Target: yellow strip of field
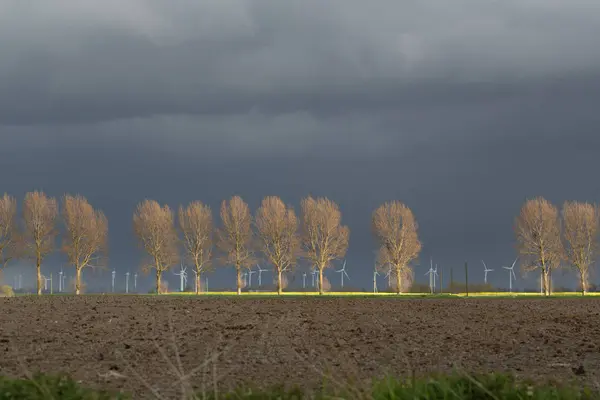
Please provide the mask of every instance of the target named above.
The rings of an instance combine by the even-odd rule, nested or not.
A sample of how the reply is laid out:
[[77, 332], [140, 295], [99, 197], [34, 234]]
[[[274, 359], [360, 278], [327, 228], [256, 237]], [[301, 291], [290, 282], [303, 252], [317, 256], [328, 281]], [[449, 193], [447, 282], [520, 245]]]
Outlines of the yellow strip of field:
[[[468, 294], [469, 297], [537, 297], [543, 297], [539, 292], [478, 292]], [[325, 292], [323, 296], [398, 296], [397, 294], [388, 292], [381, 292], [377, 293], [367, 292]], [[266, 291], [262, 292], [242, 292], [241, 296], [278, 296], [277, 292], [273, 291]], [[227, 296], [237, 296], [237, 292], [233, 291], [214, 291], [216, 292], [200, 293], [200, 295]], [[283, 292], [282, 296], [319, 296], [319, 292]], [[567, 297], [580, 296], [581, 292], [556, 292], [551, 295]], [[401, 293], [400, 296], [409, 297], [427, 296], [431, 293]], [[169, 295], [195, 295], [195, 292], [170, 292]], [[466, 297], [467, 293], [446, 294], [445, 292], [443, 295], [451, 296]], [[600, 296], [600, 292], [588, 292], [585, 296]], [[438, 292], [436, 295], [440, 295]]]

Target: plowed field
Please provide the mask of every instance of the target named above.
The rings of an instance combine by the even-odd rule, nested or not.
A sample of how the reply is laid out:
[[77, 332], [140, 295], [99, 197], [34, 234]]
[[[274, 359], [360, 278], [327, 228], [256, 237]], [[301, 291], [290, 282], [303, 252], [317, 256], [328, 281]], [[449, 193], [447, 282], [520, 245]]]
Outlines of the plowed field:
[[280, 384], [318, 387], [327, 375], [330, 386], [351, 381], [358, 383], [387, 374], [404, 375], [449, 371], [457, 367], [470, 372], [509, 371], [525, 378], [571, 380], [593, 385], [600, 381], [600, 299], [417, 299], [371, 298], [269, 298], [118, 296], [47, 297], [0, 298], [0, 375], [23, 376], [27, 371], [66, 372], [89, 386], [129, 391], [140, 397], [152, 397], [151, 390], [156, 390], [165, 398], [175, 397], [181, 389], [180, 377], [197, 389], [229, 388], [248, 382], [261, 387]]

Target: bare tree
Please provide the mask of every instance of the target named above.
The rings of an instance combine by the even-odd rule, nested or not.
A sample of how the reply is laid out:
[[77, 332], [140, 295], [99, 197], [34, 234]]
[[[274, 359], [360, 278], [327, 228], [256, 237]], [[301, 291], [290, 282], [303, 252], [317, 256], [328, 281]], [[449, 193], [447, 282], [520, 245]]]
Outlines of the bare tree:
[[544, 198], [539, 197], [525, 202], [515, 223], [515, 231], [518, 244], [518, 251], [521, 256], [522, 269], [526, 272], [540, 269], [542, 276], [543, 287], [545, 295], [550, 295], [550, 276], [552, 269], [558, 267], [564, 256], [564, 248], [561, 239], [561, 231], [558, 209]]
[[6, 267], [8, 263], [18, 257], [20, 253], [22, 241], [18, 231], [17, 220], [17, 204], [16, 199], [11, 196], [5, 194], [0, 200], [0, 272], [1, 274], [1, 269]]
[[29, 256], [36, 260], [37, 283], [37, 294], [42, 295], [42, 283], [41, 265], [45, 257], [54, 250], [56, 233], [57, 235], [56, 224], [58, 209], [56, 198], [47, 197], [43, 192], [35, 191], [26, 194], [24, 199], [23, 216], [25, 228], [25, 250]]
[[180, 207], [178, 214], [179, 225], [183, 238], [183, 244], [186, 256], [189, 260], [194, 265], [196, 294], [198, 294], [201, 288], [201, 274], [205, 272], [210, 264], [212, 251], [213, 222], [211, 208], [200, 202], [193, 202], [185, 208]]
[[108, 222], [104, 214], [100, 211], [93, 208], [85, 198], [79, 195], [74, 196], [66, 194], [63, 199], [62, 215], [66, 230], [66, 234], [63, 240], [63, 245], [62, 249], [67, 256], [69, 263], [74, 266], [76, 270], [75, 281], [75, 295], [81, 294], [81, 274], [83, 269], [87, 267], [95, 267], [100, 266], [105, 259], [107, 252]]
[[566, 255], [569, 262], [579, 272], [579, 276], [582, 295], [586, 294], [588, 286], [589, 270], [594, 263], [598, 250], [598, 237], [600, 221], [600, 214], [597, 207], [589, 203], [571, 202], [565, 202], [562, 209], [563, 219], [563, 227], [565, 242]]
[[402, 280], [403, 276], [408, 276], [410, 267], [409, 263], [417, 257], [421, 250], [422, 246], [417, 233], [418, 225], [411, 210], [405, 205], [398, 201], [394, 201], [383, 204], [373, 212], [372, 219], [372, 226], [374, 234], [380, 246], [377, 255], [377, 265], [381, 270], [386, 266], [391, 266], [393, 270], [396, 281], [395, 285], [396, 293], [400, 294], [404, 286]]
[[141, 246], [150, 258], [142, 264], [142, 269], [145, 273], [154, 269], [156, 274], [156, 288], [157, 294], [161, 294], [163, 287], [161, 283], [162, 274], [179, 262], [178, 243], [177, 235], [174, 224], [174, 218], [173, 213], [168, 205], [161, 207], [155, 200], [146, 200], [138, 205], [133, 217], [133, 224], [135, 233]]
[[242, 268], [250, 268], [254, 260], [252, 249], [252, 242], [253, 238], [251, 229], [252, 217], [248, 205], [238, 196], [234, 196], [228, 201], [224, 200], [221, 205], [220, 214], [222, 224], [222, 228], [218, 230], [218, 246], [224, 255], [224, 265], [235, 265], [237, 276], [237, 289], [238, 295], [241, 294], [242, 284]]
[[344, 257], [348, 248], [350, 232], [348, 226], [341, 226], [341, 213], [337, 204], [326, 198], [319, 198], [315, 199], [309, 196], [301, 201], [302, 219], [302, 243], [303, 255], [319, 270], [319, 293], [323, 294], [324, 289], [323, 280], [323, 276], [324, 269], [332, 266], [332, 261]]
[[261, 205], [257, 211], [255, 221], [260, 242], [262, 252], [270, 263], [274, 266], [277, 277], [277, 290], [278, 294], [282, 294], [283, 288], [282, 273], [289, 271], [295, 266], [299, 253], [300, 243], [298, 235], [298, 221], [294, 210], [291, 206], [287, 207], [279, 197], [270, 196], [263, 199]]

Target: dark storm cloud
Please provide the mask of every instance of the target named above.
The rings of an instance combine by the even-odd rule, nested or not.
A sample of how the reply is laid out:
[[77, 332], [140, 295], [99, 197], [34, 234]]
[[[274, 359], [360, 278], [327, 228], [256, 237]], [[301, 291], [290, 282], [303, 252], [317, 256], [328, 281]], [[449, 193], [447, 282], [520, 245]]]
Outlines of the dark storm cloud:
[[276, 194], [294, 205], [305, 194], [326, 195], [339, 202], [352, 232], [349, 266], [358, 285], [368, 286], [373, 246], [368, 225], [371, 211], [385, 200], [400, 199], [416, 211], [425, 247], [420, 263], [425, 266], [432, 255], [441, 265], [459, 268], [467, 257], [475, 269], [482, 258], [496, 271], [514, 257], [512, 221], [524, 199], [541, 194], [558, 204], [566, 199], [599, 200], [600, 193], [593, 184], [599, 148], [600, 58], [595, 41], [600, 35], [600, 6], [594, 1], [532, 0], [487, 1], [307, 0], [270, 1], [230, 0], [191, 1], [130, 0], [27, 2], [16, 0], [0, 2], [0, 35], [4, 40], [0, 60], [0, 188], [20, 197], [28, 190], [41, 188], [58, 197], [65, 192], [82, 193], [107, 214], [111, 224], [111, 265], [122, 271], [138, 264], [130, 221], [136, 202], [151, 197], [174, 206], [199, 198], [218, 210], [219, 200], [240, 193], [255, 209], [263, 195]]
[[0, 11], [0, 35], [11, 39], [0, 62], [0, 121], [7, 124], [94, 122], [114, 119], [178, 114], [209, 115], [222, 114], [307, 112], [315, 115], [397, 107], [418, 101], [445, 103], [444, 97], [480, 97], [490, 90], [506, 95], [512, 88], [452, 87], [457, 82], [510, 82], [600, 69], [600, 55], [595, 49], [594, 39], [600, 32], [600, 11], [592, 2], [532, 1], [485, 2], [465, 0], [449, 3], [440, 1], [404, 2], [382, 0], [371, 5], [361, 1], [235, 1], [203, 2], [179, 1], [174, 5], [161, 1], [100, 2], [87, 0], [74, 5], [64, 0], [51, 5], [6, 1]]

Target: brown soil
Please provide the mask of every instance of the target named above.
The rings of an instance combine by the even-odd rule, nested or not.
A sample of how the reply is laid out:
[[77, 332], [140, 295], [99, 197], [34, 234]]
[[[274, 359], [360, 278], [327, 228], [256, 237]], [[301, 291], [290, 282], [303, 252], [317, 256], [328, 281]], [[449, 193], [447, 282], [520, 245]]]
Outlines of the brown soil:
[[572, 380], [592, 385], [600, 381], [600, 299], [425, 299], [421, 300], [357, 298], [216, 298], [129, 296], [100, 296], [56, 297], [22, 297], [0, 300], [0, 375], [23, 376], [26, 371], [66, 372], [87, 385], [125, 390], [145, 398], [152, 397], [151, 387], [167, 398], [175, 397], [181, 389], [175, 370], [182, 369], [196, 389], [213, 390], [214, 381], [221, 390], [249, 381], [260, 387], [282, 383], [316, 387], [328, 376], [331, 385], [362, 381], [387, 374], [403, 375], [450, 371], [456, 367], [470, 372], [509, 371], [523, 378]]

